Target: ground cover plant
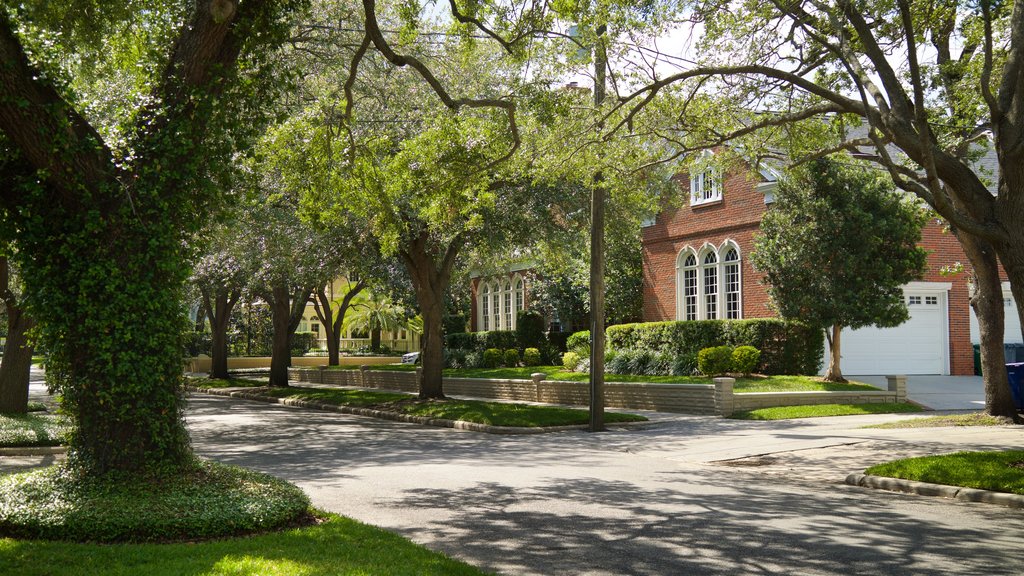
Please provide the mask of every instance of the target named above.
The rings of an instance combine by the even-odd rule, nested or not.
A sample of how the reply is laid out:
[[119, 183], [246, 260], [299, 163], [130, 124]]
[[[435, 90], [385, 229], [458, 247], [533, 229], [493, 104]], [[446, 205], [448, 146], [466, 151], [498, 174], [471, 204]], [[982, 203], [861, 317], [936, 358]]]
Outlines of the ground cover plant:
[[921, 457], [898, 460], [874, 466], [866, 470], [866, 474], [871, 475], [891, 477], [924, 482], [1020, 494], [1024, 494], [1024, 451], [1013, 451], [981, 452], [962, 452], [945, 455]]
[[301, 523], [308, 518], [309, 500], [297, 487], [271, 476], [237, 467], [196, 460], [185, 473], [141, 476], [115, 472], [100, 476], [84, 474], [69, 462], [0, 478], [0, 536], [78, 541], [115, 542], [169, 541], [203, 539], [274, 530]]
[[[584, 424], [588, 422], [588, 412], [584, 410], [546, 406], [454, 399], [421, 401], [407, 394], [336, 388], [309, 388], [294, 386], [287, 388], [261, 388], [258, 394], [275, 398], [290, 398], [331, 405], [367, 408], [418, 416], [476, 423], [497, 426], [540, 427]], [[615, 413], [606, 413], [606, 422], [622, 422], [647, 421], [645, 417], [633, 414]]]
[[914, 412], [919, 412], [923, 410], [919, 405], [907, 403], [874, 403], [872, 404], [832, 404], [787, 406], [764, 408], [748, 411], [737, 412], [729, 416], [733, 419], [754, 420], [774, 420], [837, 416]]
[[292, 576], [330, 574], [439, 575], [482, 575], [482, 571], [415, 544], [395, 534], [336, 515], [316, 513], [318, 521], [316, 525], [247, 537], [192, 543], [168, 544], [120, 544], [108, 545], [0, 539], [0, 573], [33, 576], [60, 574], [67, 576], [90, 576], [96, 574], [111, 576], [175, 576], [183, 574], [210, 575]]
[[186, 385], [201, 388], [213, 388], [217, 389], [222, 388], [247, 387], [259, 387], [268, 385], [265, 380], [259, 380], [248, 378], [233, 378], [227, 379], [186, 377]]
[[966, 414], [951, 414], [916, 418], [867, 426], [866, 428], [892, 429], [934, 427], [963, 426], [994, 426], [1013, 425], [1012, 421], [1004, 417], [992, 416], [982, 412]]
[[55, 414], [35, 412], [23, 415], [0, 415], [0, 447], [58, 446], [66, 443], [68, 428], [65, 419]]

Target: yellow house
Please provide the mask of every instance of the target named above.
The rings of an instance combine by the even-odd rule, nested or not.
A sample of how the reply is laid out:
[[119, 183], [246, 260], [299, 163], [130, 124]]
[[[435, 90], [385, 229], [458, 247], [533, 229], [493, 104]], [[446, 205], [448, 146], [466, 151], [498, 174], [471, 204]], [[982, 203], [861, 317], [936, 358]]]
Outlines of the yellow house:
[[[420, 335], [406, 327], [393, 331], [382, 331], [380, 344], [398, 352], [405, 352], [416, 351], [420, 349]], [[327, 347], [327, 336], [316, 310], [315, 295], [308, 301], [302, 318], [296, 332], [311, 332], [317, 335], [318, 348], [326, 355]], [[336, 303], [340, 303], [351, 288], [352, 284], [346, 277], [339, 277], [325, 287], [325, 294], [332, 305], [332, 311], [337, 312]], [[370, 335], [366, 333], [360, 333], [344, 326], [340, 344], [340, 351], [352, 350], [370, 346]], [[370, 296], [367, 290], [360, 292], [361, 296]], [[353, 310], [350, 306], [347, 314]]]

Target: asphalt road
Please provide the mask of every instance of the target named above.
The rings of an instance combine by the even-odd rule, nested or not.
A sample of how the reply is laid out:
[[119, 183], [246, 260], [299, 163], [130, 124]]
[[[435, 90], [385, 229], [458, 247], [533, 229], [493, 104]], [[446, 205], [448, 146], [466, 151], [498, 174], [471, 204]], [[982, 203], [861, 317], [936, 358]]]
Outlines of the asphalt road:
[[599, 433], [571, 432], [534, 436], [499, 436], [383, 421], [195, 394], [190, 401], [187, 419], [196, 450], [204, 456], [282, 476], [304, 488], [317, 506], [398, 532], [420, 543], [486, 569], [505, 574], [673, 574], [1021, 574], [1024, 570], [1024, 511], [845, 486], [844, 475], [890, 457], [979, 448], [1019, 447], [1024, 436], [1017, 428], [989, 429], [861, 430], [859, 425], [891, 416], [758, 424], [713, 418], [663, 415], [643, 428]]

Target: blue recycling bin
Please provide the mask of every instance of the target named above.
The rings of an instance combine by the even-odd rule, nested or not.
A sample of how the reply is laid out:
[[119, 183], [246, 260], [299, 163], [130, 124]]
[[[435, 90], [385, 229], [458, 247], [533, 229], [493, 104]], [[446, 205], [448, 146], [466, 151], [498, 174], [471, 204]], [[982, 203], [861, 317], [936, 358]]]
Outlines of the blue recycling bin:
[[1008, 375], [1009, 384], [1015, 405], [1017, 409], [1024, 409], [1024, 362], [1006, 363]]

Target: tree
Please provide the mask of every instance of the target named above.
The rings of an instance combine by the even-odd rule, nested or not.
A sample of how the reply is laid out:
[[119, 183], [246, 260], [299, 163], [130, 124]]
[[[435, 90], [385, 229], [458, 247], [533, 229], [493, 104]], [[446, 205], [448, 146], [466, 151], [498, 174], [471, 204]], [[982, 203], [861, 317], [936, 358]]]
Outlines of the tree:
[[209, 248], [196, 265], [191, 279], [200, 292], [200, 310], [209, 321], [211, 332], [211, 361], [210, 378], [228, 379], [228, 329], [233, 312], [252, 277], [255, 263], [247, 252], [248, 243], [230, 221], [213, 229]]
[[23, 299], [15, 270], [12, 270], [8, 256], [0, 256], [0, 298], [3, 302], [7, 321], [7, 337], [0, 368], [0, 413], [9, 414], [25, 414], [28, 410], [28, 397], [33, 351], [33, 347], [28, 338], [29, 331], [37, 324], [24, 308]]
[[352, 301], [352, 311], [346, 323], [346, 328], [369, 332], [371, 340], [371, 351], [380, 352], [381, 331], [396, 331], [407, 324], [408, 314], [402, 306], [397, 305], [386, 295], [370, 295], [366, 297], [358, 297]]
[[347, 278], [340, 288], [339, 294], [335, 290], [336, 281], [331, 282], [314, 290], [313, 295], [315, 311], [324, 328], [328, 349], [328, 366], [336, 366], [340, 364], [340, 341], [347, 314], [357, 296], [366, 289], [366, 283], [361, 280], [353, 282]]
[[[84, 11], [79, 3], [26, 2], [0, 10], [0, 131], [3, 135], [5, 175], [14, 174], [15, 184], [1, 191], [10, 218], [18, 222], [12, 234], [31, 313], [40, 323], [40, 341], [48, 352], [47, 376], [74, 423], [68, 459], [85, 473], [176, 471], [192, 464], [192, 456], [181, 415], [181, 290], [188, 276], [189, 240], [224, 197], [220, 191], [233, 148], [246, 142], [263, 123], [264, 110], [254, 104], [281, 85], [266, 66], [266, 58], [287, 36], [286, 16], [297, 3], [256, 0], [198, 0], [190, 5], [149, 5], [142, 11], [133, 3], [90, 3]], [[114, 81], [125, 81], [130, 90], [114, 88]]]
[[840, 366], [842, 328], [893, 327], [910, 318], [902, 291], [903, 284], [922, 277], [926, 264], [926, 251], [917, 246], [927, 216], [918, 203], [893, 193], [892, 181], [861, 166], [845, 166], [832, 159], [819, 159], [787, 175], [779, 184], [774, 202], [763, 218], [752, 256], [753, 266], [763, 272], [773, 305], [784, 318], [796, 319], [824, 328], [830, 347], [830, 363], [825, 377], [827, 381], [844, 382]]

